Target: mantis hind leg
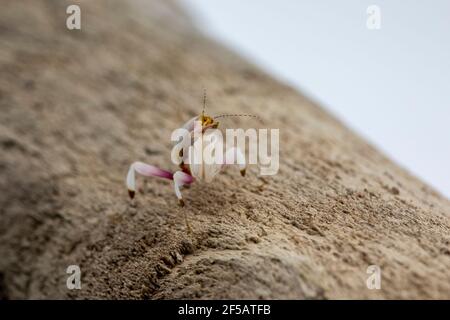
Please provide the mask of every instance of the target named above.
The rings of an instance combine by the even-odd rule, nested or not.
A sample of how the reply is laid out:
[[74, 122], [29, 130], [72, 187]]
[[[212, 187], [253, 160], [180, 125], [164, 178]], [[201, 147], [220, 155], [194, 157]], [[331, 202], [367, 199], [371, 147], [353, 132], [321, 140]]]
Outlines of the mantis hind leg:
[[173, 173], [142, 162], [134, 162], [130, 167], [127, 175], [126, 182], [130, 197], [133, 199], [136, 191], [136, 179], [135, 174], [136, 172], [143, 176], [154, 177], [159, 177], [174, 181], [174, 189], [180, 205], [183, 206], [184, 204], [180, 190], [180, 187], [192, 183], [195, 179], [187, 173], [182, 171], [177, 171]]
[[173, 174], [174, 186], [175, 193], [178, 199], [178, 203], [182, 208], [184, 206], [184, 202], [181, 193], [180, 188], [181, 186], [191, 184], [194, 180], [194, 178], [190, 175], [182, 171], [178, 171]]
[[[142, 162], [134, 162], [130, 167], [127, 175], [126, 182], [130, 198], [134, 198], [136, 190], [136, 180], [135, 173], [145, 176], [159, 177], [175, 181], [174, 182], [174, 190], [177, 197], [179, 205], [182, 207], [184, 206], [184, 202], [181, 193], [180, 188], [184, 185], [188, 185], [194, 182], [194, 178], [189, 174], [183, 171], [177, 171], [173, 173]], [[187, 218], [186, 211], [184, 211], [185, 220], [188, 231], [192, 233], [192, 231]]]
[[159, 177], [171, 180], [173, 179], [173, 174], [170, 172], [142, 162], [134, 162], [130, 167], [127, 175], [126, 182], [130, 198], [134, 198], [136, 190], [136, 184], [135, 171], [141, 175], [151, 177], [149, 176], [155, 177]]

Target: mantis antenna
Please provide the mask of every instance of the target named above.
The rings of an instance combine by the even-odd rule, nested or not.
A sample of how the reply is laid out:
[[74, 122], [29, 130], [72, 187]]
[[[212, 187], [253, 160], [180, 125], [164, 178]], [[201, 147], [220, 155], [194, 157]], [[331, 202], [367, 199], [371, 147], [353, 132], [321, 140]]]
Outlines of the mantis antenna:
[[[252, 117], [257, 119], [262, 122], [263, 122], [262, 120], [259, 116], [248, 114], [220, 114], [222, 115], [214, 116], [213, 118], [214, 120], [219, 118], [228, 117]], [[206, 107], [206, 88], [204, 88], [203, 97], [203, 104], [202, 115], [202, 119], [204, 119], [204, 115]]]
[[214, 116], [213, 119], [216, 119], [226, 117], [252, 117], [257, 119], [261, 121], [262, 123], [262, 119], [258, 116], [250, 114], [220, 114], [222, 115]]
[[204, 118], [204, 114], [206, 106], [206, 90], [204, 87], [203, 98], [203, 104], [202, 115], [202, 119]]

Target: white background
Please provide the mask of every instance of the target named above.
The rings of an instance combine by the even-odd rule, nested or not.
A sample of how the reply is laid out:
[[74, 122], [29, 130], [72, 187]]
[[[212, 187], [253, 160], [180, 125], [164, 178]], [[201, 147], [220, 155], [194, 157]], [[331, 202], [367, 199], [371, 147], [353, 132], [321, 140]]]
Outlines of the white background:
[[[183, 0], [181, 2], [194, 16], [204, 32], [220, 40], [282, 80], [299, 89], [332, 112], [353, 129], [369, 140], [398, 163], [450, 198], [450, 0], [416, 1], [391, 0], [387, 1], [345, 0], [313, 0], [307, 1], [285, 0]], [[381, 30], [369, 30], [366, 26], [368, 6], [375, 4], [381, 9]]]

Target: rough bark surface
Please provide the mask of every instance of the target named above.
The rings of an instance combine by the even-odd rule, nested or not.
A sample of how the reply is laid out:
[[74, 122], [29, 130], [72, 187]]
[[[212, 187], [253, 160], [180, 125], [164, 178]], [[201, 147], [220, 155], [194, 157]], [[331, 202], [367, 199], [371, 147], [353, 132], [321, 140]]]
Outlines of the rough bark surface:
[[[7, 298], [129, 298], [135, 299], [205, 298], [450, 298], [450, 202], [392, 162], [321, 108], [294, 90], [280, 83], [228, 50], [201, 35], [178, 6], [168, 1], [17, 1], [2, 1], [0, 15], [0, 297]], [[259, 115], [264, 121], [264, 127], [280, 128], [280, 172], [263, 183], [254, 167], [243, 179], [235, 168], [228, 168], [209, 184], [195, 184], [183, 191], [187, 207], [178, 208], [171, 181], [138, 177], [140, 190], [132, 202], [128, 197], [124, 179], [130, 163], [139, 160], [169, 169], [177, 169], [170, 161], [170, 133], [185, 121], [201, 112], [202, 87], [208, 88], [208, 114], [231, 113], [250, 113]], [[82, 31], [66, 30], [66, 6], [78, 2], [82, 9]], [[68, 290], [66, 268], [72, 264], [80, 265], [82, 272], [82, 290]], [[382, 290], [368, 290], [366, 268], [374, 263], [382, 269]], [[259, 124], [253, 120], [238, 119], [222, 121], [222, 127], [251, 127]], [[186, 231], [185, 213], [190, 221], [192, 233]]]

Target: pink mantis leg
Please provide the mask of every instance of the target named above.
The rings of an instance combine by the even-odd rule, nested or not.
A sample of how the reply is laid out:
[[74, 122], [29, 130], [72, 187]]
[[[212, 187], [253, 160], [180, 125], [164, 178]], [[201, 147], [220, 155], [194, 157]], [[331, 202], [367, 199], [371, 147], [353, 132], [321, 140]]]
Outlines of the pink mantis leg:
[[184, 202], [180, 191], [180, 187], [187, 184], [194, 182], [194, 178], [190, 175], [182, 171], [176, 171], [173, 176], [174, 184], [174, 188], [176, 196], [177, 196], [179, 205], [183, 207], [184, 206]]
[[180, 189], [181, 186], [192, 183], [194, 180], [194, 178], [188, 174], [181, 171], [178, 171], [173, 174], [170, 172], [142, 162], [134, 162], [130, 167], [127, 175], [126, 182], [130, 197], [130, 198], [134, 198], [135, 193], [136, 189], [136, 183], [135, 172], [145, 176], [159, 177], [175, 181], [174, 182], [175, 193], [179, 201], [179, 203], [182, 207], [184, 204], [181, 194]]

